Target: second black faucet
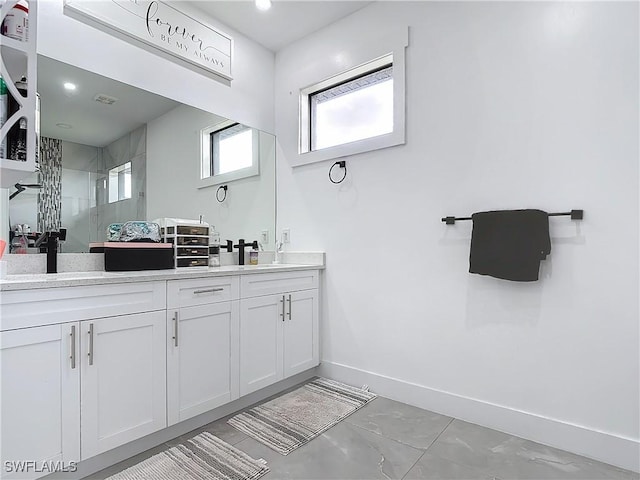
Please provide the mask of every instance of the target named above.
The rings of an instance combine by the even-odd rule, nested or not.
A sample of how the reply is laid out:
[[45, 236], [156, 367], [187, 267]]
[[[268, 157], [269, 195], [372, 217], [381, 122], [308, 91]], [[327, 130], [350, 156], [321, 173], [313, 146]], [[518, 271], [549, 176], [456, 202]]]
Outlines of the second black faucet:
[[234, 248], [239, 248], [238, 257], [238, 265], [245, 265], [245, 255], [244, 255], [246, 247], [251, 247], [258, 250], [258, 242], [254, 241], [246, 244], [244, 239], [239, 239], [237, 245], [234, 245]]

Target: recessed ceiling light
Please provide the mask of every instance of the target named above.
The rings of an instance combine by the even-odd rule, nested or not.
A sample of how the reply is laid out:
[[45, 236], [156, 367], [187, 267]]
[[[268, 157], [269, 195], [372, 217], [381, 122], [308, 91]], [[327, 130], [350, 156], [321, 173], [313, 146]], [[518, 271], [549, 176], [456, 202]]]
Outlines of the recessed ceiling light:
[[56, 123], [56, 126], [63, 129], [71, 129], [73, 128], [72, 125], [64, 123]]
[[70, 82], [65, 82], [63, 85], [65, 89], [69, 91], [73, 91], [76, 90], [77, 86], [74, 84]]
[[264, 11], [270, 9], [272, 5], [271, 0], [255, 0], [255, 4], [258, 9]]

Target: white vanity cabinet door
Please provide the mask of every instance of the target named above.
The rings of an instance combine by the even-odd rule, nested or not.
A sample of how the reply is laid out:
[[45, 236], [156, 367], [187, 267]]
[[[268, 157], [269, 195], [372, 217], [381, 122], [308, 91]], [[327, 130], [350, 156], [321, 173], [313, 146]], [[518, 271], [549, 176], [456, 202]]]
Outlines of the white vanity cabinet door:
[[260, 296], [241, 300], [240, 315], [240, 395], [245, 395], [283, 379], [318, 365], [319, 361], [318, 318], [318, 288], [288, 293]]
[[83, 460], [166, 427], [166, 330], [165, 311], [152, 312], [119, 316], [81, 322], [81, 419], [81, 443]]
[[80, 399], [79, 322], [15, 330], [0, 333], [1, 399], [1, 428], [0, 447], [2, 466], [2, 478], [35, 478], [47, 474], [32, 472], [26, 475], [17, 475], [7, 470], [7, 462], [38, 461], [38, 469], [42, 472], [40, 461], [78, 462], [80, 458]]
[[172, 425], [225, 404], [239, 397], [238, 374], [239, 354], [238, 349], [239, 301], [232, 301], [183, 308], [167, 311], [167, 374], [168, 424]]
[[283, 368], [284, 378], [300, 373], [319, 364], [318, 293], [317, 289], [290, 293], [286, 297], [287, 306], [283, 332], [284, 337]]
[[284, 295], [269, 295], [240, 300], [240, 395], [242, 396], [274, 383], [283, 378], [283, 337], [282, 333], [284, 321]]

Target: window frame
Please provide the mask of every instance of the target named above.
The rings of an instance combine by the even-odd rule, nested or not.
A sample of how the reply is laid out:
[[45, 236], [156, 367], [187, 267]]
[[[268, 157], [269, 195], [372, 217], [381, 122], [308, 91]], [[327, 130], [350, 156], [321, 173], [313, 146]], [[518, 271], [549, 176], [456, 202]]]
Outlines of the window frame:
[[[402, 41], [400, 46], [394, 48], [391, 52], [368, 61], [321, 81], [300, 89], [299, 100], [299, 116], [298, 153], [297, 158], [292, 160], [292, 166], [298, 166], [333, 159], [399, 145], [405, 143], [405, 48], [409, 41]], [[328, 89], [382, 68], [390, 64], [393, 68], [393, 132], [317, 150], [311, 150], [311, 112], [310, 97], [317, 92]]]
[[228, 120], [203, 128], [200, 132], [201, 147], [200, 164], [200, 183], [199, 188], [218, 185], [241, 179], [260, 175], [259, 131], [257, 129], [244, 125], [251, 130], [252, 144], [252, 165], [248, 167], [217, 175], [213, 175], [212, 141], [212, 137], [215, 133], [226, 129], [240, 123], [232, 120]]

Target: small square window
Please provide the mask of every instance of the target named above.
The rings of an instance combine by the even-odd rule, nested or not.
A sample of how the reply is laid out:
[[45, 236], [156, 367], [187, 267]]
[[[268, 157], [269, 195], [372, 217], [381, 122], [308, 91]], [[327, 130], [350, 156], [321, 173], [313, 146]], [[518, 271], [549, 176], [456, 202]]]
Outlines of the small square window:
[[201, 130], [201, 187], [216, 185], [252, 176], [259, 175], [259, 130], [231, 121], [226, 121], [219, 124], [208, 127]]
[[403, 144], [405, 127], [404, 116], [404, 48], [398, 48], [396, 52], [385, 55], [300, 90], [299, 115], [299, 155], [292, 164], [299, 165], [337, 158]]
[[108, 183], [108, 200], [110, 204], [121, 200], [130, 199], [132, 196], [131, 162], [127, 162], [127, 163], [113, 168], [109, 170]]
[[[326, 48], [322, 47], [309, 67], [300, 72], [292, 85], [283, 82], [282, 91], [277, 87], [278, 100], [284, 104], [287, 112], [293, 113], [294, 100], [298, 109], [297, 153], [293, 149], [291, 134], [284, 131], [281, 139], [286, 157], [293, 167], [365, 153], [405, 144], [406, 105], [405, 84], [406, 49], [409, 44], [409, 28], [404, 25], [398, 25], [382, 32], [377, 30], [363, 33], [357, 47], [339, 46], [331, 42]], [[297, 99], [293, 96], [291, 87], [298, 88], [299, 95]], [[344, 70], [336, 72], [337, 64], [343, 65]]]
[[211, 133], [211, 149], [212, 147], [211, 159], [212, 163], [211, 170], [214, 176], [231, 172], [251, 167], [253, 160], [253, 142], [251, 128], [237, 123]]

